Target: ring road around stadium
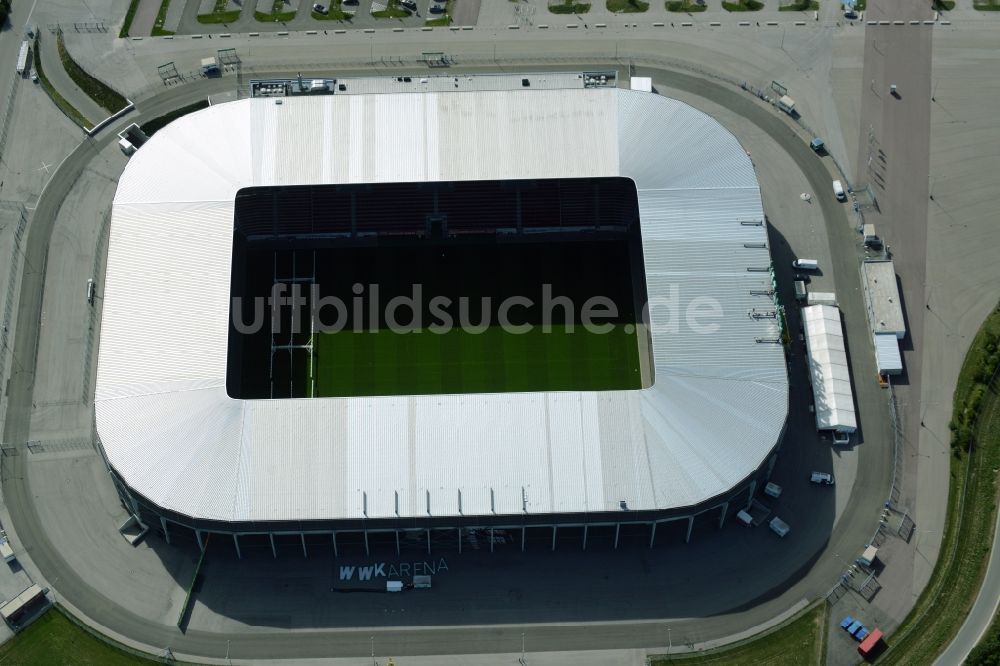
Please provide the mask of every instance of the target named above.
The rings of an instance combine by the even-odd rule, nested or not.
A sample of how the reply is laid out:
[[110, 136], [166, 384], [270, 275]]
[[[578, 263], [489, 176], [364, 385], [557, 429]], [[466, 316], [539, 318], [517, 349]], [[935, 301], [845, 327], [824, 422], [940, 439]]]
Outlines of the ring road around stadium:
[[[323, 533], [367, 547], [369, 534], [427, 538], [435, 531], [520, 530], [567, 526], [613, 529], [641, 527], [654, 543], [657, 525], [677, 521], [689, 540], [696, 519], [718, 524], [747, 505], [772, 468], [788, 414], [788, 383], [759, 187], [751, 161], [734, 136], [709, 116], [679, 101], [643, 91], [620, 89], [587, 74], [537, 74], [325, 81], [329, 94], [252, 98], [221, 104], [180, 118], [154, 135], [129, 161], [114, 198], [104, 299], [96, 398], [98, 440], [123, 503], [139, 521], [171, 538], [231, 533], [237, 550], [244, 534]], [[563, 288], [570, 305], [606, 291], [620, 311], [602, 339], [593, 331], [555, 334], [415, 330], [403, 335], [387, 332], [383, 314], [338, 330], [282, 334], [280, 316], [255, 334], [238, 331], [233, 309], [266, 293], [275, 282], [321, 287], [346, 298], [376, 283], [391, 297], [420, 282], [440, 294], [508, 297], [542, 282]]]

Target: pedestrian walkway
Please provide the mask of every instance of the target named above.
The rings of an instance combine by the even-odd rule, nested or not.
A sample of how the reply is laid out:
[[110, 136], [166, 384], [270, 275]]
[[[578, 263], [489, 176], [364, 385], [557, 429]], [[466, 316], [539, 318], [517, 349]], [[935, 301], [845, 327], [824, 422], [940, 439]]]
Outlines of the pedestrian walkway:
[[44, 30], [40, 37], [40, 55], [45, 75], [59, 94], [61, 95], [92, 123], [96, 124], [111, 114], [95, 102], [74, 83], [64, 69], [58, 50], [57, 35]]

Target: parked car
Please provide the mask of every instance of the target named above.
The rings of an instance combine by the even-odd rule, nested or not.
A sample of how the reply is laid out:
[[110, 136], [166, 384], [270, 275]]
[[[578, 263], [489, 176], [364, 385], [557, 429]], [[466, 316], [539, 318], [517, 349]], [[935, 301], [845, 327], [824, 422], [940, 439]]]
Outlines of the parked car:
[[810, 147], [814, 152], [821, 153], [825, 151], [825, 143], [823, 139], [819, 137], [814, 137], [810, 142]]
[[417, 5], [414, 0], [400, 0], [400, 5], [405, 8], [411, 11], [417, 11]]
[[327, 8], [321, 4], [317, 3], [312, 5], [312, 9], [317, 13], [326, 15], [328, 12]]
[[858, 13], [853, 10], [849, 10], [844, 12], [844, 18], [850, 20], [854, 20], [858, 19]]
[[446, 6], [440, 5], [431, 5], [429, 12], [435, 14], [443, 14], [446, 10]]
[[822, 472], [814, 472], [811, 473], [810, 480], [813, 483], [823, 485], [834, 485], [834, 479], [831, 474]]

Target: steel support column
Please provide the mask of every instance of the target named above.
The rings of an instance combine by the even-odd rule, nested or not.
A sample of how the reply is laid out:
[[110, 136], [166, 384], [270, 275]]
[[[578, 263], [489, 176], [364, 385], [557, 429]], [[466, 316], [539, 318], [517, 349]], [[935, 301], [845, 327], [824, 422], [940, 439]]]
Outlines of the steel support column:
[[614, 549], [617, 550], [619, 541], [620, 525], [620, 523], [617, 523], [616, 526], [614, 542]]
[[431, 552], [431, 531], [428, 527], [428, 529], [426, 529], [427, 545], [427, 553], [430, 554]]
[[719, 526], [720, 530], [724, 525], [724, 523], [728, 510], [729, 503], [727, 500], [722, 506], [722, 508], [719, 522]]
[[400, 554], [400, 545], [399, 532], [398, 530], [394, 530], [395, 534], [395, 540], [396, 544], [397, 556], [401, 555]]
[[657, 522], [653, 521], [652, 526], [649, 548], [653, 548], [655, 540], [656, 529], [657, 527]]
[[585, 524], [584, 526], [583, 537], [582, 550], [586, 550], [587, 545], [588, 529], [589, 526]]
[[300, 533], [301, 542], [304, 556], [304, 558], [308, 558], [305, 539], [304, 537], [304, 533]]
[[273, 558], [276, 559], [276, 548], [273, 533], [269, 532], [268, 534], [272, 551]]
[[332, 531], [332, 540], [334, 552], [335, 557], [339, 557], [338, 548], [337, 544], [336, 531]]
[[205, 549], [200, 530], [195, 529], [196, 538], [199, 546], [200, 551], [204, 551]]
[[462, 528], [458, 526], [457, 530], [458, 538], [458, 551], [460, 555], [462, 551]]
[[162, 516], [160, 516], [161, 527], [163, 531], [165, 540], [168, 545], [171, 543], [166, 519]]
[[526, 528], [527, 527], [522, 526], [522, 540], [521, 551], [524, 552], [525, 550]]
[[238, 534], [234, 533], [232, 534], [235, 546], [236, 551], [238, 556], [238, 559], [242, 559], [242, 557], [238, 541]]
[[554, 551], [556, 547], [557, 530], [557, 526], [553, 525], [552, 532], [552, 537], [551, 550]]
[[752, 479], [750, 484], [749, 489], [746, 507], [744, 508], [749, 509], [752, 503], [753, 498], [756, 488], [756, 479]]
[[694, 523], [694, 516], [688, 516], [688, 526], [685, 543], [689, 543]]
[[491, 553], [494, 552], [494, 529], [491, 525], [490, 530], [490, 549]]
[[370, 555], [370, 549], [369, 545], [368, 532], [366, 528], [364, 531], [364, 540], [365, 544], [366, 556]]

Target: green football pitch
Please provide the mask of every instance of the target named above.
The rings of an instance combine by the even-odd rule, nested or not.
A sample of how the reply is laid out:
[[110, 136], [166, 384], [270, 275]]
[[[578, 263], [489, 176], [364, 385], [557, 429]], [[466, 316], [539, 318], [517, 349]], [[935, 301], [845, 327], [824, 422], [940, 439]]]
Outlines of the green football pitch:
[[590, 332], [577, 325], [571, 333], [559, 326], [546, 333], [538, 325], [525, 334], [515, 334], [493, 326], [477, 334], [458, 328], [442, 334], [427, 330], [402, 334], [386, 329], [370, 332], [346, 331], [318, 334], [314, 340], [313, 380], [314, 397], [596, 390], [621, 390], [642, 388], [639, 346], [634, 324], [617, 324], [607, 333]]

